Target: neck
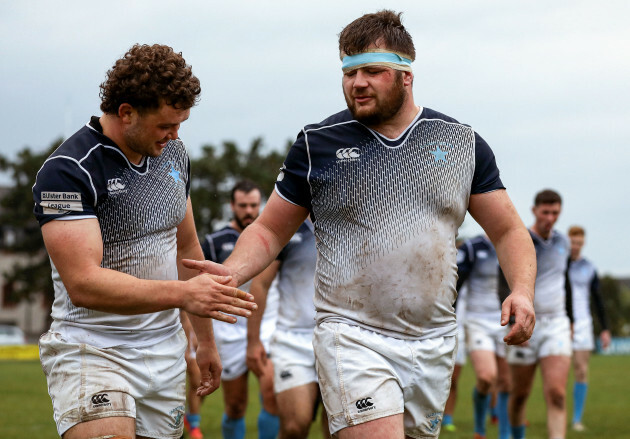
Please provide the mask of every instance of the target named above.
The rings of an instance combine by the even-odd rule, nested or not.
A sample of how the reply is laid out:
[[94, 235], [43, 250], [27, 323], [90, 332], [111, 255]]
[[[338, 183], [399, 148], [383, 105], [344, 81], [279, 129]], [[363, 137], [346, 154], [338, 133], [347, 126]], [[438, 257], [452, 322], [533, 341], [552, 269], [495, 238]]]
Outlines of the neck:
[[103, 129], [103, 134], [115, 142], [115, 143], [120, 149], [129, 161], [137, 165], [142, 161], [143, 156], [130, 149], [127, 145], [124, 138], [122, 122], [118, 116], [110, 114], [104, 114], [99, 119], [100, 122]]
[[572, 261], [576, 261], [576, 260], [580, 259], [581, 254], [579, 253], [581, 252], [574, 253], [576, 252], [571, 252], [571, 259]]
[[534, 224], [531, 228], [532, 231], [541, 237], [546, 240], [551, 236], [551, 230], [550, 230], [547, 232], [542, 231], [537, 228], [536, 224]]
[[410, 93], [407, 99], [397, 114], [392, 118], [387, 121], [377, 125], [371, 126], [369, 127], [388, 138], [393, 139], [401, 135], [407, 128], [418, 114], [420, 107], [415, 105], [413, 98]]
[[233, 219], [230, 222], [230, 227], [234, 229], [240, 233], [244, 232], [243, 231], [243, 228], [240, 227], [237, 222]]

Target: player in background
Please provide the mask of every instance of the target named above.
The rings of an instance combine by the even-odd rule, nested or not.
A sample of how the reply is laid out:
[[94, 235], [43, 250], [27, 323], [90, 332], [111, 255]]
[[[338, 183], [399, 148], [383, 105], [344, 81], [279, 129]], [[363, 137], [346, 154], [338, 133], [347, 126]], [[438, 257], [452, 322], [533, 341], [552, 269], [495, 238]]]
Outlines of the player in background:
[[[249, 369], [257, 373], [264, 371], [269, 360], [263, 343], [260, 338], [260, 314], [265, 308], [268, 292], [273, 280], [276, 278], [280, 304], [276, 327], [270, 343], [270, 355], [274, 370], [274, 385], [280, 420], [280, 430], [279, 439], [298, 439], [308, 437], [309, 430], [320, 401], [320, 394], [315, 366], [315, 360], [312, 341], [315, 324], [314, 292], [314, 280], [317, 256], [312, 222], [305, 221], [274, 261], [259, 275], [252, 282], [250, 291], [258, 305], [258, 311], [248, 319], [248, 343], [247, 358]], [[322, 418], [323, 437], [329, 438], [326, 415], [324, 410]]]
[[[466, 353], [465, 322], [465, 313], [466, 305], [467, 287], [464, 285], [459, 289], [456, 301], [454, 305], [457, 321], [457, 352], [451, 382], [450, 392], [445, 405], [442, 425], [442, 429], [448, 432], [455, 432], [457, 429], [453, 420], [458, 394], [458, 384], [461, 371], [466, 362], [467, 352]], [[458, 263], [460, 255], [458, 251]]]
[[552, 190], [546, 189], [536, 194], [532, 210], [535, 220], [529, 231], [536, 250], [537, 269], [534, 304], [537, 322], [533, 335], [527, 344], [509, 347], [508, 356], [513, 384], [509, 405], [509, 413], [513, 439], [523, 439], [525, 435], [526, 403], [531, 391], [537, 365], [540, 365], [543, 387], [543, 393], [547, 408], [547, 419], [548, 435], [549, 439], [564, 439], [566, 432], [566, 388], [572, 351], [571, 342], [571, 325], [573, 317], [571, 289], [567, 270], [570, 248], [567, 237], [553, 228], [561, 212], [562, 200], [559, 194]]
[[[248, 368], [246, 360], [247, 342], [247, 323], [245, 319], [239, 319], [235, 325], [228, 325], [217, 322], [214, 326], [215, 337], [220, 356], [223, 363], [223, 371], [221, 383], [225, 409], [222, 420], [222, 431], [224, 439], [241, 439], [245, 437], [245, 414], [248, 402]], [[259, 215], [262, 196], [261, 190], [253, 182], [245, 180], [235, 184], [232, 189], [230, 205], [233, 217], [229, 224], [224, 228], [206, 236], [202, 244], [203, 253], [206, 259], [218, 263], [223, 263], [230, 255], [239, 236]], [[257, 376], [260, 386], [262, 405], [258, 418], [258, 431], [260, 439], [272, 439], [276, 437], [279, 429], [279, 420], [277, 416], [277, 408], [273, 388], [273, 367], [271, 362], [266, 362], [265, 367], [258, 370]], [[261, 334], [264, 343], [267, 344], [274, 330], [278, 307], [277, 292], [273, 287], [264, 313]], [[249, 291], [249, 283], [242, 286], [243, 291]]]
[[475, 372], [476, 382], [473, 393], [474, 427], [475, 439], [484, 439], [486, 435], [486, 418], [493, 390], [496, 389], [498, 393], [497, 412], [499, 423], [499, 439], [509, 439], [510, 429], [507, 410], [510, 385], [509, 367], [505, 358], [505, 345], [503, 340], [507, 332], [507, 328], [500, 325], [501, 305], [498, 293], [499, 265], [495, 249], [486, 235], [480, 235], [465, 242], [458, 250], [458, 290], [465, 284], [468, 288], [466, 302], [466, 332], [467, 350]]
[[573, 301], [574, 324], [573, 343], [573, 366], [574, 376], [572, 429], [576, 431], [585, 431], [582, 420], [588, 385], [588, 365], [590, 353], [595, 347], [593, 332], [593, 322], [591, 312], [591, 299], [602, 329], [599, 336], [603, 350], [609, 346], [611, 339], [602, 296], [599, 287], [599, 280], [595, 266], [588, 260], [582, 257], [581, 253], [585, 240], [585, 229], [579, 226], [571, 226], [568, 231], [571, 248], [569, 267], [569, 278], [571, 282]]
[[47, 382], [59, 435], [67, 439], [106, 437], [170, 438], [182, 435], [185, 397], [185, 360], [186, 338], [179, 319], [180, 309], [189, 313], [198, 339], [198, 365], [201, 371], [200, 394], [207, 394], [218, 388], [222, 367], [213, 337], [210, 317], [230, 322], [237, 320], [225, 312], [246, 317], [255, 306], [249, 295], [224, 284], [231, 279], [205, 275], [198, 276], [181, 265], [181, 259], [203, 255], [197, 238], [189, 195], [190, 175], [189, 158], [177, 132], [199, 98], [200, 84], [181, 55], [166, 45], [134, 45], [121, 59], [117, 60], [101, 86], [101, 117], [93, 116], [88, 123], [58, 147], [39, 169], [33, 189], [35, 211], [50, 258], [55, 292], [51, 329], [40, 338], [40, 357]]
[[390, 439], [438, 437], [454, 364], [457, 326], [453, 306], [456, 295], [456, 233], [468, 210], [492, 239], [513, 291], [503, 305], [502, 323], [507, 324], [510, 314], [517, 318], [505, 340], [509, 343], [520, 343], [529, 338], [535, 322], [532, 305], [535, 274], [535, 255], [530, 237], [502, 185], [491, 148], [473, 129], [433, 110], [415, 105], [412, 90], [415, 46], [396, 13], [386, 10], [362, 16], [345, 27], [339, 36], [339, 53], [342, 63], [342, 87], [348, 108], [319, 123], [304, 127], [287, 156], [273, 192], [261, 216], [242, 233], [233, 252], [222, 266], [208, 261], [186, 261], [187, 267], [233, 276], [232, 285], [240, 285], [270, 265], [310, 213], [314, 225], [318, 253], [315, 288], [316, 326], [313, 342], [318, 377], [331, 433], [342, 439], [363, 438]]

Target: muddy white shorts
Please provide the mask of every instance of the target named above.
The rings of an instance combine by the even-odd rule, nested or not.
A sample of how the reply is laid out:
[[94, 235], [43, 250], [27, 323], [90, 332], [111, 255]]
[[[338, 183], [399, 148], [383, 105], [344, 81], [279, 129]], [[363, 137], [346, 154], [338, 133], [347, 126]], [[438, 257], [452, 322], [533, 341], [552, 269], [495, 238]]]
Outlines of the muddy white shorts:
[[457, 347], [455, 363], [456, 365], [463, 366], [466, 364], [467, 355], [466, 342], [466, 338], [464, 324], [458, 324], [457, 331]]
[[[221, 378], [224, 381], [231, 381], [236, 379], [244, 374], [248, 371], [248, 367], [246, 363], [247, 339], [244, 336], [243, 338], [229, 341], [223, 341], [219, 338], [215, 338], [216, 345], [220, 356], [223, 368]], [[266, 352], [269, 352], [269, 339], [261, 339]]]
[[406, 340], [389, 337], [358, 327], [341, 323], [323, 322], [315, 328], [314, 344], [320, 387], [324, 404], [328, 414], [330, 431], [334, 433], [344, 428], [387, 416], [404, 413], [404, 426], [406, 435], [415, 438], [435, 438], [439, 435], [444, 406], [448, 398], [455, 357], [456, 335], [423, 340]]
[[507, 360], [509, 364], [520, 365], [529, 365], [537, 363], [539, 359], [550, 356], [566, 356], [571, 357], [572, 353], [572, 348], [570, 328], [570, 322], [567, 316], [560, 316], [556, 317], [537, 317], [535, 327], [527, 346], [508, 346], [507, 351]]
[[312, 342], [313, 336], [313, 332], [296, 332], [280, 329], [276, 329], [270, 344], [271, 359], [274, 366], [274, 390], [276, 394], [296, 387], [317, 381], [314, 352]]
[[510, 329], [506, 326], [501, 326], [498, 320], [475, 318], [468, 316], [467, 320], [465, 324], [466, 328], [466, 339], [467, 349], [469, 353], [473, 351], [489, 351], [493, 352], [500, 357], [505, 357], [506, 347], [506, 343], [502, 340], [507, 334]]
[[70, 428], [79, 423], [110, 417], [130, 417], [136, 419], [136, 434], [153, 438], [178, 438], [182, 436], [185, 398], [185, 379], [186, 365], [184, 355], [187, 344], [185, 332], [181, 329], [172, 336], [156, 345], [139, 348], [97, 348], [86, 344], [66, 342], [58, 333], [48, 332], [41, 336], [39, 344], [42, 367], [48, 383], [48, 389], [53, 405], [54, 418], [60, 436]]
[[595, 347], [595, 342], [593, 332], [593, 325], [592, 320], [588, 319], [584, 319], [580, 320], [576, 320], [574, 323], [573, 344], [573, 351], [592, 351]]

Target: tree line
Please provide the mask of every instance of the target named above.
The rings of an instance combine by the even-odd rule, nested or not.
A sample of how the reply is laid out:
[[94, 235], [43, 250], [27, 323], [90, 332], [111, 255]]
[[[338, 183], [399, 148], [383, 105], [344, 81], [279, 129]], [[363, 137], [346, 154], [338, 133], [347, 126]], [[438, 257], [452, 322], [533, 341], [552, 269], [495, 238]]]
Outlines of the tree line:
[[[32, 212], [33, 208], [32, 188], [37, 173], [46, 158], [62, 143], [63, 139], [57, 139], [44, 151], [37, 152], [26, 146], [12, 159], [0, 154], [0, 171], [9, 175], [13, 183], [0, 194], [0, 250], [26, 257], [27, 263], [17, 263], [8, 271], [4, 273], [3, 301], [16, 303], [23, 300], [31, 300], [35, 294], [43, 291], [47, 305], [51, 307], [54, 296], [50, 265], [38, 224]], [[199, 157], [191, 157], [191, 198], [197, 230], [200, 237], [212, 232], [216, 226], [229, 219], [228, 205], [233, 184], [242, 179], [252, 180], [260, 186], [264, 194], [269, 195], [273, 189], [274, 183], [291, 142], [287, 142], [282, 151], [265, 151], [262, 137], [252, 141], [248, 148], [242, 149], [234, 142], [226, 141], [219, 146], [208, 144], [202, 147]], [[603, 276], [601, 280], [601, 290], [613, 335], [629, 335], [630, 311], [630, 289], [610, 276]], [[595, 318], [595, 327], [599, 332], [599, 323]]]

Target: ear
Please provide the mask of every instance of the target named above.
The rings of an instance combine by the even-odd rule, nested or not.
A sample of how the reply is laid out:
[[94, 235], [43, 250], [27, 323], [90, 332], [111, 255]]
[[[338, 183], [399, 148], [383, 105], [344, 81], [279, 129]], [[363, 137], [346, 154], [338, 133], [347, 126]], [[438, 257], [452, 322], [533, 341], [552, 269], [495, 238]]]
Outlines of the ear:
[[406, 86], [411, 86], [413, 83], [414, 76], [412, 72], [404, 71], [403, 72], [403, 85]]
[[118, 115], [124, 124], [130, 124], [134, 118], [137, 114], [137, 110], [134, 109], [129, 103], [124, 103], [119, 106], [118, 112], [117, 116]]

